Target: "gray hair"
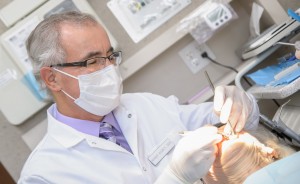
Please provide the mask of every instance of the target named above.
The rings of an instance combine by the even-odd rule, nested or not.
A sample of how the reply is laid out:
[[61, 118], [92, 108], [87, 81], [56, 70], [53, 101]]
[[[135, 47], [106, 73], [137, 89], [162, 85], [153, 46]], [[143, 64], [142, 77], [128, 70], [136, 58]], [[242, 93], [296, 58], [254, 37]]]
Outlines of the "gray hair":
[[33, 72], [37, 80], [40, 84], [41, 90], [45, 90], [50, 98], [52, 97], [51, 93], [41, 79], [40, 74], [40, 70], [42, 67], [49, 66], [65, 62], [65, 51], [60, 41], [61, 25], [64, 24], [70, 24], [78, 26], [86, 26], [91, 25], [93, 26], [98, 24], [95, 18], [88, 14], [74, 11], [52, 15], [41, 22], [37, 26], [31, 33], [28, 38], [26, 42], [26, 47], [29, 58], [31, 60], [33, 68]]

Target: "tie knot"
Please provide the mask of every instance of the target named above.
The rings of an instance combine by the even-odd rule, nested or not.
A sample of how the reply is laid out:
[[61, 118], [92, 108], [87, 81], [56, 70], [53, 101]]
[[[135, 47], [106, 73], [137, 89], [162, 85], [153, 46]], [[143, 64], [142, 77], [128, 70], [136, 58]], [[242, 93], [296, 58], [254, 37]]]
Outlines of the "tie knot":
[[116, 143], [116, 139], [115, 134], [114, 134], [112, 125], [109, 125], [111, 124], [105, 122], [101, 122], [100, 124], [99, 133], [99, 137], [101, 137], [110, 141]]
[[100, 124], [100, 128], [105, 128], [112, 129], [112, 125], [108, 124], [110, 123], [105, 122], [101, 122]]

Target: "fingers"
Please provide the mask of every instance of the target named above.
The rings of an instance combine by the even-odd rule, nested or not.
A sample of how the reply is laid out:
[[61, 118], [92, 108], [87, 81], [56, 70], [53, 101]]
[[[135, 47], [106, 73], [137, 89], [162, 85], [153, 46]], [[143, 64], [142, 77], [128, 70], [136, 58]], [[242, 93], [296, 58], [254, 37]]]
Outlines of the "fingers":
[[218, 129], [216, 128], [218, 127], [210, 126], [208, 127], [203, 127], [199, 128], [194, 131], [190, 132], [185, 138], [186, 139], [186, 143], [188, 144], [190, 143], [195, 144], [195, 149], [204, 149], [210, 147], [211, 147], [216, 144], [222, 140], [222, 136], [219, 134], [217, 134]]
[[237, 120], [236, 126], [235, 129], [236, 132], [240, 132], [243, 128], [244, 127], [247, 120], [248, 114], [244, 108], [242, 111], [242, 112]]
[[230, 135], [232, 131], [231, 125], [228, 123], [227, 123], [224, 128], [224, 130], [223, 130], [225, 134]]
[[239, 122], [240, 113], [242, 109], [237, 101], [238, 101], [235, 97], [234, 91], [230, 90], [230, 92], [225, 92], [229, 94], [227, 95], [226, 96], [225, 102], [221, 108], [220, 113], [219, 111], [220, 120], [223, 124], [230, 122], [230, 124], [228, 124], [224, 127], [226, 127], [224, 131], [227, 133], [231, 132], [232, 128], [233, 129], [235, 130], [238, 120]]
[[231, 123], [232, 121], [234, 125], [234, 129], [236, 132], [240, 132], [244, 127], [248, 117], [249, 113], [249, 109], [251, 105], [251, 104], [247, 96], [248, 95], [243, 94], [241, 94], [241, 99], [240, 97], [239, 102], [235, 103], [234, 107], [232, 109], [232, 114], [233, 114], [229, 119]]
[[199, 128], [192, 132], [196, 135], [205, 134], [216, 134], [218, 130], [216, 127], [212, 126], [207, 126]]
[[222, 86], [218, 86], [215, 88], [214, 103], [214, 110], [218, 112], [220, 112], [225, 102], [226, 93], [225, 92], [225, 88]]
[[204, 170], [209, 170], [210, 167], [213, 163], [216, 157], [216, 153], [217, 151], [213, 146], [211, 149], [202, 151], [201, 153], [202, 157], [198, 156], [200, 157], [196, 157], [195, 163], [201, 163], [201, 162], [204, 158], [209, 164], [208, 163], [208, 168]]
[[[239, 99], [234, 99], [230, 98], [228, 99], [227, 99], [220, 114], [220, 121], [223, 123], [227, 123], [227, 127], [234, 130], [235, 131], [241, 131], [239, 130], [238, 130], [238, 126], [240, 129], [240, 127], [244, 122], [242, 122], [246, 119], [241, 117], [243, 117], [242, 115], [244, 111], [243, 106], [242, 108], [242, 103], [238, 102], [233, 102]], [[243, 129], [243, 126], [241, 127]]]
[[229, 115], [230, 117], [232, 111], [233, 101], [231, 98], [227, 98], [226, 101], [221, 109], [220, 116], [220, 120], [223, 124], [224, 123], [228, 122], [229, 118]]
[[222, 136], [219, 137], [219, 134], [217, 134], [218, 130], [218, 128], [214, 126], [207, 126], [199, 128], [194, 131], [193, 132], [194, 136], [197, 137], [201, 138], [203, 140], [207, 140], [208, 144], [219, 142], [219, 138], [222, 138]]
[[220, 142], [222, 141], [222, 135], [218, 134], [214, 134], [216, 135], [213, 135], [210, 143], [213, 145], [215, 145]]
[[243, 128], [244, 127], [248, 117], [249, 113], [249, 109], [251, 109], [252, 105], [250, 100], [244, 91], [240, 90], [234, 86], [219, 86], [215, 88], [214, 105], [214, 109], [216, 112], [220, 117], [220, 121], [223, 123], [228, 123], [228, 120], [232, 126], [228, 125], [227, 125], [225, 131], [232, 128], [237, 132], [240, 132]]
[[231, 86], [223, 87], [225, 86], [218, 86], [217, 88], [216, 86], [214, 101], [214, 110], [218, 112], [217, 114], [220, 116], [220, 121], [223, 123], [227, 123], [230, 117], [234, 123], [235, 125], [236, 120], [233, 119], [232, 112], [234, 112], [234, 109], [236, 105], [235, 102], [235, 92]]
[[179, 141], [174, 150], [171, 161], [169, 165], [171, 170], [177, 178], [179, 178], [186, 183], [193, 183], [200, 178], [206, 175], [206, 174], [213, 163], [216, 157], [217, 150], [217, 146], [216, 144], [222, 140], [222, 136], [217, 133], [217, 128], [212, 126], [210, 127], [203, 127], [196, 130], [190, 132]]
[[203, 170], [209, 170], [210, 167], [213, 163], [217, 155], [218, 151], [218, 149], [217, 144], [212, 144], [211, 146], [206, 148], [207, 149], [201, 149], [195, 154], [198, 155], [195, 159], [196, 159], [195, 162], [196, 163], [202, 164], [201, 163], [203, 159], [208, 163], [207, 166], [208, 167]]

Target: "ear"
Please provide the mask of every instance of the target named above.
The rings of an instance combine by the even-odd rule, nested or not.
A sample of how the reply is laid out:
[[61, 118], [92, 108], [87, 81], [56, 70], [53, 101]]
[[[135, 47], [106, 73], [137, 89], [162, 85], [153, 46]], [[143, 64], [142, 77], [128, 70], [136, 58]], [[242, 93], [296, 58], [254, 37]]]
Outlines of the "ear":
[[56, 91], [56, 92], [61, 90], [61, 89], [60, 85], [56, 82], [55, 75], [55, 71], [54, 73], [52, 69], [50, 68], [52, 67], [43, 67], [42, 69], [41, 67], [40, 74], [41, 78], [44, 82], [47, 87], [52, 91]]

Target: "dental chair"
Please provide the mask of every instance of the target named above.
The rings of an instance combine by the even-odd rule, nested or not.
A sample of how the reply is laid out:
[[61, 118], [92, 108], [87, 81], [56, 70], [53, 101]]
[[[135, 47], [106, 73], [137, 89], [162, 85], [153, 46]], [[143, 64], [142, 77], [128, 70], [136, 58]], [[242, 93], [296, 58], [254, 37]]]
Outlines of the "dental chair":
[[273, 163], [255, 172], [248, 177], [243, 184], [295, 184], [300, 183], [300, 152], [297, 152], [287, 157]]

